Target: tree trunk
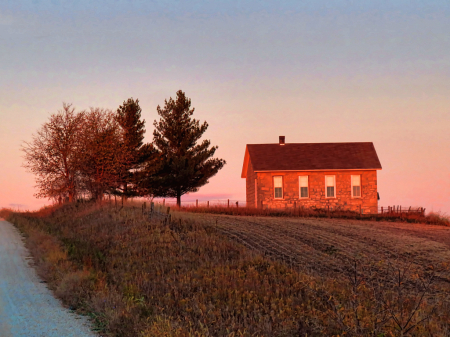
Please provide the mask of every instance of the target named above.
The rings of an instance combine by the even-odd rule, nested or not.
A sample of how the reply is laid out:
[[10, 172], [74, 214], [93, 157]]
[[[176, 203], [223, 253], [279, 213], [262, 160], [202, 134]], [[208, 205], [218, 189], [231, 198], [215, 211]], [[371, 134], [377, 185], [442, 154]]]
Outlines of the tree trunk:
[[180, 207], [181, 207], [181, 191], [177, 191], [177, 206]]
[[125, 183], [123, 189], [124, 200], [126, 201], [128, 199], [127, 196], [128, 191], [127, 184], [128, 183]]

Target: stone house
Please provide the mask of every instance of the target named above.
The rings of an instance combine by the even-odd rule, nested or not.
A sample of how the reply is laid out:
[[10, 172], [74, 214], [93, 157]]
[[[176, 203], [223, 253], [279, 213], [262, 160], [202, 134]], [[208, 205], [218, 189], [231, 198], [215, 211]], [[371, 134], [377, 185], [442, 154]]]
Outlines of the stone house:
[[364, 213], [378, 213], [377, 171], [382, 169], [373, 143], [369, 142], [334, 143], [285, 143], [285, 136], [280, 136], [279, 144], [247, 144], [241, 177], [246, 179], [246, 199], [248, 207], [267, 208], [306, 207], [328, 208], [332, 210], [337, 208], [356, 211]]

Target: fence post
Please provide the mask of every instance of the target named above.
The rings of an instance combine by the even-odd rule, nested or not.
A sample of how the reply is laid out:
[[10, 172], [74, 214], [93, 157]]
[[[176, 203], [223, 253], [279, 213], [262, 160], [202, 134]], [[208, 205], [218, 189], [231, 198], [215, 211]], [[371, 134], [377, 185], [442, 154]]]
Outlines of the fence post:
[[383, 214], [383, 207], [381, 207], [381, 214]]
[[163, 206], [165, 206], [165, 199], [163, 199]]
[[228, 207], [227, 205], [228, 209], [230, 205], [230, 200], [228, 198]]
[[236, 208], [238, 208], [238, 201], [236, 201]]
[[209, 208], [209, 201], [207, 201], [207, 208]]
[[359, 205], [360, 211], [360, 217], [362, 214], [362, 205]]

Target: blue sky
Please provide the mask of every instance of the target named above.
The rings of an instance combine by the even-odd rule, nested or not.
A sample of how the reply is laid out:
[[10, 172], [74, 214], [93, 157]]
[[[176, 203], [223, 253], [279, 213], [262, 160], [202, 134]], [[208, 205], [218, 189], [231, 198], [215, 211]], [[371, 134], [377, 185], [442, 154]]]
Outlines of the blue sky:
[[136, 11], [140, 12], [173, 14], [186, 13], [204, 14], [211, 15], [216, 13], [234, 15], [238, 13], [245, 14], [255, 12], [265, 11], [273, 14], [289, 12], [307, 12], [316, 15], [322, 15], [328, 11], [338, 10], [342, 13], [374, 12], [378, 13], [398, 11], [421, 15], [449, 10], [450, 4], [446, 1], [418, 1], [408, 0], [380, 1], [375, 0], [371, 1], [363, 0], [344, 1], [340, 0], [328, 1], [319, 0], [297, 1], [264, 1], [260, 0], [246, 1], [231, 1], [227, 0], [217, 1], [150, 1], [140, 0], [92, 1], [86, 0], [70, 1], [42, 0], [20, 1], [5, 0], [5, 9], [12, 10], [59, 12], [64, 11], [86, 11], [102, 16], [115, 15], [119, 13]]
[[[450, 1], [181, 1], [3, 1], [0, 6], [0, 149], [9, 160], [0, 169], [0, 186], [9, 186], [0, 197], [0, 207], [9, 204], [33, 204], [33, 177], [21, 168], [20, 144], [66, 102], [71, 102], [80, 109], [96, 106], [115, 109], [129, 97], [139, 98], [147, 121], [147, 140], [151, 142], [152, 122], [157, 119], [156, 106], [182, 88], [192, 100], [198, 119], [208, 121], [210, 127], [205, 136], [220, 148], [217, 154], [229, 163], [200, 193], [230, 196], [239, 200], [245, 200], [245, 187], [239, 176], [246, 143], [274, 143], [284, 133], [287, 142], [374, 141], [384, 169], [379, 173], [380, 204], [414, 204], [450, 212], [449, 134], [450, 112]], [[17, 183], [25, 186], [16, 192]]]

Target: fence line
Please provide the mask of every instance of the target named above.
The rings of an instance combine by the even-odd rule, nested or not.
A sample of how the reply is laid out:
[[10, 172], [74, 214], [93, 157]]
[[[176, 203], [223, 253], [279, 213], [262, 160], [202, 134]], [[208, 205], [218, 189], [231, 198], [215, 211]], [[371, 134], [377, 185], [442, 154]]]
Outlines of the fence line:
[[[222, 199], [206, 200], [200, 201], [197, 199], [195, 200], [191, 200], [181, 201], [181, 207], [246, 207], [247, 205], [246, 201], [229, 199]], [[176, 206], [176, 200], [157, 199], [152, 201], [156, 204], [171, 206]]]
[[424, 215], [426, 209], [422, 207], [411, 207], [413, 206], [406, 207], [399, 205], [392, 205], [394, 206], [380, 207], [378, 209], [378, 213], [381, 214], [415, 214]]
[[[217, 199], [204, 201], [200, 201], [197, 199], [195, 200], [191, 200], [181, 201], [181, 207], [247, 207], [247, 201], [228, 199]], [[426, 209], [422, 207], [403, 206], [399, 205], [395, 205], [391, 206], [384, 206], [378, 207], [377, 214], [417, 214], [424, 215]], [[172, 206], [176, 206], [176, 200], [171, 200], [160, 199], [153, 201], [157, 204]]]
[[[181, 207], [191, 208], [200, 207], [225, 207], [232, 208], [247, 207], [247, 203], [246, 201], [230, 199], [217, 199], [200, 201], [197, 199], [193, 200], [187, 200], [181, 201]], [[378, 207], [377, 212], [378, 214], [387, 215], [411, 215], [415, 214], [424, 216], [426, 208], [420, 207], [404, 206], [398, 205], [394, 205], [392, 206], [384, 206]], [[172, 207], [176, 207], [176, 200], [172, 199], [168, 200], [164, 199], [153, 199], [152, 203], [156, 205]], [[329, 205], [322, 209], [329, 212], [332, 211], [351, 211], [364, 214], [360, 206], [358, 210], [347, 209], [344, 207], [338, 207], [335, 209], [331, 209]], [[301, 205], [297, 205], [293, 207], [294, 211], [297, 208], [318, 210], [323, 208], [309, 207], [305, 207]], [[252, 202], [250, 207], [254, 208], [254, 204]], [[287, 210], [292, 208], [286, 208]]]

